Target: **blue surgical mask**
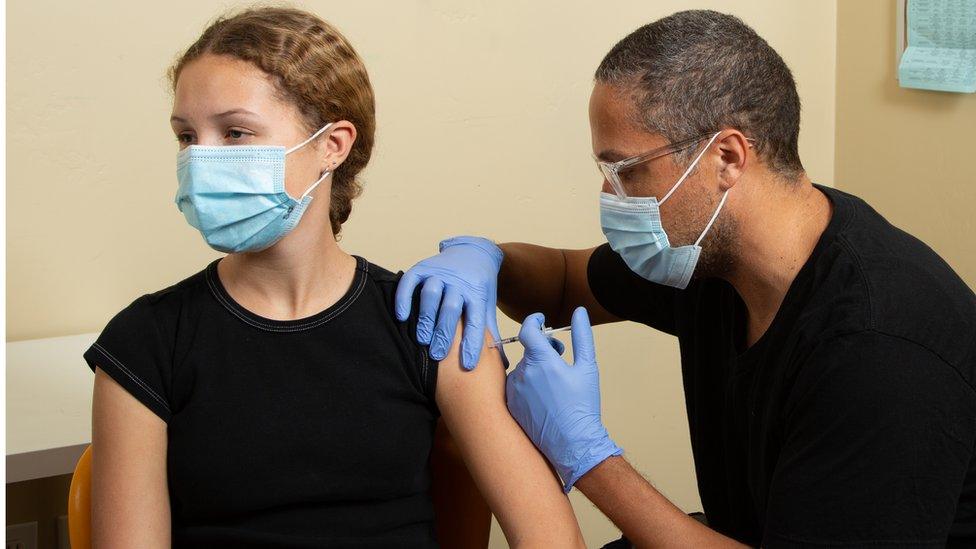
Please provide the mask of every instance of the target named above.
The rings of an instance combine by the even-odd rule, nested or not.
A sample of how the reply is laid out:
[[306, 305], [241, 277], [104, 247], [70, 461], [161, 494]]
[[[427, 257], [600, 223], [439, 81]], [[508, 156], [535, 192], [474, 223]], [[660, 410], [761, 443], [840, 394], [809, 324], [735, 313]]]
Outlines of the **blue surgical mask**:
[[204, 146], [192, 145], [180, 151], [177, 157], [177, 176], [179, 184], [175, 200], [177, 206], [189, 224], [200, 231], [209, 246], [217, 250], [230, 253], [260, 251], [273, 245], [295, 228], [313, 198], [310, 194], [331, 172], [326, 171], [297, 199], [290, 197], [285, 188], [285, 160], [287, 155], [301, 148], [319, 136], [330, 127], [329, 123], [299, 145], [286, 150], [284, 146]]
[[724, 193], [718, 207], [695, 243], [691, 245], [672, 247], [661, 222], [660, 207], [685, 180], [719, 134], [717, 132], [660, 202], [654, 197], [643, 198], [623, 197], [608, 193], [601, 193], [600, 204], [602, 229], [613, 250], [619, 254], [630, 269], [647, 280], [680, 289], [686, 288], [696, 267], [701, 251], [700, 243], [716, 220], [726, 200], [728, 191]]

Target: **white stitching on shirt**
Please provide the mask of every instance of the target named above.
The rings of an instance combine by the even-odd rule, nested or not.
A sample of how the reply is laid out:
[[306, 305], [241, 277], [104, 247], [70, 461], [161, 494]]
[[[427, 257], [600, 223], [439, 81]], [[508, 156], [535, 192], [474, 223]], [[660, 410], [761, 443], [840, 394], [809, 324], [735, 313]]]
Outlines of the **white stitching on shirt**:
[[[235, 309], [221, 294], [211, 274], [211, 269], [206, 269], [206, 279], [211, 292], [226, 309], [239, 319], [254, 327], [273, 332], [288, 332], [303, 331], [315, 328], [329, 321], [349, 308], [357, 299], [366, 285], [369, 262], [361, 260], [363, 273], [359, 284], [340, 307], [322, 318], [293, 326], [281, 327], [265, 324], [245, 316]], [[357, 259], [357, 270], [361, 261]]]
[[429, 390], [430, 380], [428, 379], [429, 371], [429, 367], [427, 351], [422, 345], [419, 349], [421, 354], [422, 366], [422, 376], [424, 387], [424, 392], [428, 392], [426, 391]]
[[139, 378], [130, 370], [126, 367], [116, 358], [97, 342], [92, 345], [104, 355], [116, 366], [133, 381], [147, 392], [153, 398], [163, 405], [167, 412], [171, 412], [169, 406], [165, 400], [152, 389], [152, 388]]

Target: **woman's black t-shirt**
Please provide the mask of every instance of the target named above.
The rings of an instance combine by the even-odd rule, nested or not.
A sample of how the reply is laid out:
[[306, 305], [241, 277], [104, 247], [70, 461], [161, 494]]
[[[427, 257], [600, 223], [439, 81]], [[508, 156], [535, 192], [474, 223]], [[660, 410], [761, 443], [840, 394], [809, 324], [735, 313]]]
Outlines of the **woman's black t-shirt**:
[[221, 285], [214, 260], [205, 270], [169, 288], [141, 297], [113, 318], [84, 357], [92, 369], [98, 366], [168, 424], [168, 476], [174, 546], [354, 547], [358, 548], [435, 547], [428, 461], [438, 411], [434, 399], [437, 365], [412, 338], [416, 322], [398, 323], [393, 315], [393, 297], [399, 276], [357, 257], [357, 268], [350, 288], [337, 303], [316, 315], [299, 320], [279, 321], [258, 317], [235, 302]]

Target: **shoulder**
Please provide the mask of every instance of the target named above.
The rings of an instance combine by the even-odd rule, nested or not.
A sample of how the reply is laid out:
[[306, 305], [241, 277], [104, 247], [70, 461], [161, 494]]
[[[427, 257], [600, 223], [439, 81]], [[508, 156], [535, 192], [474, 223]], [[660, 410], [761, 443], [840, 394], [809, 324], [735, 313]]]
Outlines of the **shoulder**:
[[390, 314], [394, 319], [394, 305], [396, 289], [403, 274], [402, 271], [393, 271], [370, 261], [360, 256], [355, 256], [357, 261], [357, 268], [364, 273], [362, 280], [365, 290], [369, 291], [375, 295], [384, 303]]
[[411, 365], [411, 372], [419, 375], [419, 382], [422, 390], [432, 404], [435, 402], [435, 393], [439, 368], [439, 363], [428, 355], [428, 347], [417, 342], [416, 335], [418, 316], [417, 306], [413, 308], [406, 322], [398, 321], [395, 314], [395, 297], [396, 289], [403, 275], [402, 271], [394, 272], [356, 255], [358, 267], [366, 274], [363, 278], [365, 287], [364, 292], [369, 292], [381, 302], [383, 310], [383, 323], [394, 332]]
[[400, 271], [395, 272], [390, 270], [359, 256], [355, 256], [359, 265], [364, 271], [369, 282], [379, 287], [395, 289], [404, 272]]
[[176, 283], [159, 290], [145, 294], [137, 298], [115, 315], [110, 324], [144, 324], [150, 322], [169, 324], [189, 302], [197, 300], [203, 295], [207, 293], [207, 268], [196, 273]]
[[[395, 309], [395, 300], [397, 288], [403, 276], [403, 271], [394, 272], [356, 255], [358, 267], [365, 275], [363, 279], [366, 292], [372, 295], [372, 302], [381, 302], [386, 315], [391, 323], [397, 326], [398, 330], [411, 347], [415, 347], [417, 343], [409, 334], [415, 333], [418, 316], [418, 307], [414, 306], [408, 318], [404, 323], [397, 320]], [[414, 292], [413, 303], [418, 303], [419, 293], [422, 285], [418, 285]]]
[[180, 324], [180, 318], [189, 306], [200, 301], [200, 296], [207, 292], [206, 269], [169, 286], [138, 297], [111, 318], [100, 334], [92, 348], [113, 359], [122, 354], [130, 354], [134, 355], [152, 352], [158, 360], [165, 360], [172, 352], [177, 330]]
[[841, 191], [830, 190], [828, 194], [833, 201], [844, 201], [849, 205], [850, 215], [817, 267], [819, 276], [832, 280], [822, 287], [830, 289], [833, 295], [823, 297], [837, 311], [850, 311], [852, 320], [839, 331], [869, 331], [909, 342], [927, 350], [955, 368], [972, 384], [976, 378], [976, 295], [938, 254], [918, 239], [894, 226], [864, 201]]
[[172, 413], [171, 395], [175, 335], [182, 314], [188, 302], [198, 299], [200, 292], [206, 291], [205, 270], [166, 288], [137, 298], [113, 317], [102, 331], [97, 340], [84, 354], [84, 359], [91, 370], [101, 369], [164, 421], [168, 422]]

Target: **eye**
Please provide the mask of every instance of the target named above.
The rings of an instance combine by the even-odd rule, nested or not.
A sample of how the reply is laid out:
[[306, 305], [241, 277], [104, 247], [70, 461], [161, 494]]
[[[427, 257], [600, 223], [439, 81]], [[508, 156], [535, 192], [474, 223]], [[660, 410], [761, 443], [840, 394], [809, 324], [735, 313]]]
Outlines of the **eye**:
[[639, 166], [635, 166], [618, 172], [618, 177], [624, 182], [631, 182], [635, 181], [638, 177], [638, 170]]
[[192, 144], [193, 139], [193, 135], [190, 133], [183, 132], [185, 133], [179, 133], [176, 137], [177, 141], [182, 145], [188, 145]]
[[247, 130], [240, 128], [228, 128], [225, 135], [225, 139], [233, 141], [239, 141], [253, 135], [253, 133]]

